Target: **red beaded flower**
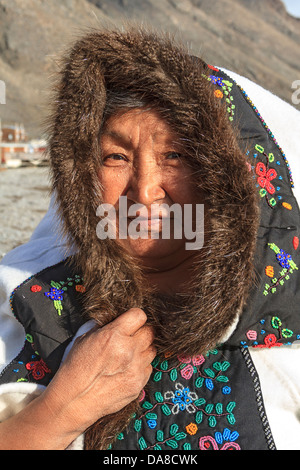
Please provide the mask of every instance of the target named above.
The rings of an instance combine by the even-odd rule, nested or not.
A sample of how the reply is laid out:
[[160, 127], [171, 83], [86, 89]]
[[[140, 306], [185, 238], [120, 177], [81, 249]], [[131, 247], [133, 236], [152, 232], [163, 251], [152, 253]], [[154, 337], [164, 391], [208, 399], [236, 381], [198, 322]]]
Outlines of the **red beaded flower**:
[[264, 339], [264, 346], [263, 344], [252, 346], [255, 348], [267, 348], [278, 347], [282, 346], [282, 343], [277, 342], [277, 337], [273, 334], [268, 334]]
[[46, 373], [51, 373], [51, 371], [47, 366], [43, 360], [42, 359], [39, 361], [33, 361], [26, 364], [27, 371], [28, 370], [32, 372], [32, 375], [35, 380], [40, 380], [44, 377]]
[[39, 292], [43, 289], [42, 288], [40, 285], [34, 285], [31, 287], [31, 291], [34, 292]]
[[257, 180], [258, 184], [263, 188], [267, 190], [269, 194], [274, 194], [275, 190], [275, 187], [269, 182], [271, 181], [277, 177], [277, 173], [275, 169], [271, 169], [267, 170], [266, 166], [261, 162], [258, 162], [256, 166], [256, 174], [259, 176]]

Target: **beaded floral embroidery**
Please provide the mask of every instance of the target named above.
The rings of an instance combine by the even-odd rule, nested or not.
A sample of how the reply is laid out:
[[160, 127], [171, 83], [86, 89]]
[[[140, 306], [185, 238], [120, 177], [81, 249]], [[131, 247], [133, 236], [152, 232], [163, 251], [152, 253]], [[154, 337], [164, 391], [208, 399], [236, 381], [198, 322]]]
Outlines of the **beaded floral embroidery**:
[[226, 427], [223, 432], [217, 432], [212, 436], [204, 436], [200, 438], [199, 442], [199, 446], [200, 450], [241, 450], [240, 445], [235, 442], [239, 436], [238, 432], [234, 431], [232, 432]]
[[41, 381], [47, 374], [51, 374], [52, 372], [49, 368], [36, 350], [35, 347], [33, 336], [29, 334], [26, 334], [24, 348], [23, 346], [23, 351], [27, 350], [27, 355], [30, 359], [30, 361], [19, 360], [15, 360], [14, 366], [12, 370], [14, 374], [18, 377], [16, 380], [18, 382], [27, 382], [32, 380], [37, 381]]
[[246, 347], [251, 346], [255, 348], [266, 348], [279, 347], [285, 344], [291, 344], [292, 341], [300, 339], [300, 334], [296, 334], [290, 329], [285, 327], [279, 317], [274, 315], [268, 318], [270, 319], [261, 319], [255, 329], [248, 330], [245, 335], [248, 341], [241, 341], [241, 346]]
[[51, 370], [50, 370], [42, 359], [38, 360], [40, 361], [33, 361], [26, 364], [26, 369], [30, 371], [31, 372], [34, 379], [35, 380], [40, 380], [44, 377], [46, 373], [51, 373]]
[[[138, 440], [140, 450], [162, 450], [167, 448], [178, 449], [180, 444], [182, 449], [188, 450], [192, 448], [188, 436], [197, 436], [201, 431], [201, 423], [206, 423], [212, 430], [217, 427], [219, 422], [227, 423], [231, 426], [235, 424], [234, 410], [237, 404], [226, 397], [232, 392], [226, 372], [230, 368], [230, 364], [227, 360], [219, 361], [219, 351], [216, 349], [208, 352], [206, 356], [200, 355], [191, 357], [187, 356], [178, 356], [177, 361], [171, 360], [165, 357], [162, 361], [158, 356], [152, 363], [154, 371], [153, 380], [157, 384], [167, 375], [170, 384], [166, 391], [156, 391], [151, 398], [144, 393], [141, 400], [142, 413], [134, 418], [134, 431], [140, 434]], [[239, 448], [238, 443], [231, 444], [240, 437], [237, 432], [231, 431], [226, 427], [222, 427], [222, 432], [216, 430], [212, 436], [199, 437], [198, 445], [201, 450], [207, 440], [214, 439], [214, 448], [225, 450], [230, 447]], [[167, 417], [184, 416], [183, 424], [170, 422], [170, 427], [161, 429], [159, 415]], [[216, 386], [219, 386], [224, 399], [220, 402], [215, 403], [207, 399]], [[142, 432], [144, 426], [153, 432], [150, 442], [148, 433]], [[118, 437], [120, 441], [126, 437], [122, 432]], [[207, 358], [211, 359], [207, 365]], [[192, 390], [190, 384], [194, 384]], [[206, 399], [202, 392], [205, 392]]]
[[[233, 84], [240, 90], [247, 102], [248, 102], [266, 130], [276, 146], [279, 150], [288, 170], [290, 182], [292, 188], [294, 187], [294, 183], [290, 166], [287, 158], [283, 150], [278, 143], [274, 135], [263, 118], [259, 111], [250, 98], [246, 92], [241, 86], [237, 84], [235, 80], [230, 77], [230, 80], [226, 80], [216, 75], [217, 72], [220, 72], [218, 68], [209, 65], [209, 68], [214, 71], [215, 71], [215, 75], [203, 75], [206, 79], [216, 85], [222, 89], [221, 93], [215, 93], [216, 98], [223, 98], [222, 94], [225, 96], [227, 107], [227, 111], [229, 114], [229, 120], [233, 122], [235, 111], [235, 106], [233, 100], [232, 90]], [[280, 160], [276, 160], [276, 164], [280, 164]], [[273, 153], [268, 157], [272, 158], [272, 157]]]
[[[75, 287], [76, 292], [84, 293], [85, 289], [82, 283], [82, 279], [78, 274], [73, 277], [69, 277], [64, 281], [51, 281], [50, 286], [51, 286], [49, 291], [44, 293], [44, 295], [53, 301], [54, 308], [55, 308], [59, 316], [61, 316], [63, 308], [62, 302], [64, 293], [68, 290], [69, 287]], [[41, 292], [43, 287], [39, 285], [35, 285], [31, 287], [31, 292]]]
[[229, 115], [229, 120], [233, 122], [235, 111], [235, 106], [234, 102], [233, 97], [231, 94], [231, 90], [233, 85], [232, 81], [226, 80], [222, 78], [221, 78], [214, 75], [205, 76], [204, 74], [204, 77], [215, 85], [217, 85], [222, 89], [220, 90], [216, 90], [214, 94], [219, 99], [224, 97], [225, 99], [226, 104], [227, 108], [226, 108]]
[[283, 285], [286, 281], [290, 279], [290, 275], [292, 275], [298, 268], [293, 260], [291, 255], [284, 250], [279, 248], [276, 244], [272, 243], [267, 244], [271, 250], [275, 253], [277, 262], [281, 268], [279, 272], [275, 277], [275, 269], [273, 266], [269, 265], [265, 268], [265, 272], [267, 276], [271, 278], [270, 284], [266, 282], [264, 289], [264, 295], [266, 296], [270, 293], [275, 293], [278, 287]]
[[[20, 354], [12, 361], [12, 364], [11, 370], [16, 377], [17, 382], [39, 381], [46, 382], [49, 380], [49, 374], [53, 373], [41, 357], [35, 346], [33, 334], [26, 333], [25, 342]], [[85, 288], [82, 283], [82, 278], [77, 274], [72, 277], [68, 277], [64, 280], [59, 282], [55, 281], [50, 281], [50, 290], [47, 286], [46, 293], [43, 284], [34, 284], [28, 289], [35, 295], [44, 293], [44, 296], [51, 300], [59, 316], [62, 316], [63, 306], [63, 296], [69, 288], [74, 288], [79, 293], [85, 293]], [[24, 285], [25, 286], [35, 276], [31, 276], [20, 285], [15, 288], [10, 297], [10, 304], [13, 315], [16, 316], [14, 311], [13, 300], [16, 291]]]
[[[278, 181], [275, 187], [274, 184], [277, 178], [280, 182], [282, 178], [278, 173], [275, 168], [271, 167], [270, 164], [274, 164], [280, 166], [280, 161], [277, 159], [275, 162], [275, 157], [273, 153], [266, 153], [264, 148], [260, 145], [256, 144], [254, 148], [253, 159], [257, 160], [260, 158], [264, 158], [264, 161], [257, 161], [252, 168], [254, 170], [258, 188], [261, 198], [265, 198], [267, 203], [270, 208], [274, 208], [279, 200], [280, 202], [282, 198], [280, 192], [281, 187]], [[250, 151], [247, 151], [246, 155], [250, 155]]]

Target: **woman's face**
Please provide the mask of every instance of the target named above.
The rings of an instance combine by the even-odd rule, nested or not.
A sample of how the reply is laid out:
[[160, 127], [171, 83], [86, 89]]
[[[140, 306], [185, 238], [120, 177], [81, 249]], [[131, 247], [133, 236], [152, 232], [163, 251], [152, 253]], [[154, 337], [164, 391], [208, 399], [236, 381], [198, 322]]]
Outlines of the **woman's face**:
[[[125, 218], [126, 228], [135, 227], [143, 233], [144, 237], [121, 237], [117, 228], [117, 240], [129, 253], [139, 258], [144, 266], [157, 266], [171, 260], [173, 264], [191, 255], [191, 251], [186, 251], [185, 247], [186, 239], [183, 231], [183, 237], [178, 240], [174, 234], [174, 225], [183, 223], [183, 215], [180, 221], [173, 216], [172, 212], [164, 210], [159, 215], [157, 210], [163, 203], [168, 209], [175, 203], [182, 209], [184, 204], [195, 206], [197, 200], [191, 177], [191, 171], [185, 160], [184, 150], [170, 127], [160, 116], [157, 112], [143, 109], [136, 109], [117, 114], [108, 119], [101, 137], [101, 151], [102, 165], [99, 176], [102, 187], [102, 202], [114, 206], [117, 215], [121, 217], [124, 223], [123, 206], [120, 202], [120, 196], [126, 196], [127, 207], [128, 211], [136, 208], [135, 204], [143, 205], [144, 210], [140, 212], [134, 212]], [[170, 235], [165, 238], [162, 223], [169, 223], [171, 228]], [[133, 225], [135, 220], [139, 225]]]

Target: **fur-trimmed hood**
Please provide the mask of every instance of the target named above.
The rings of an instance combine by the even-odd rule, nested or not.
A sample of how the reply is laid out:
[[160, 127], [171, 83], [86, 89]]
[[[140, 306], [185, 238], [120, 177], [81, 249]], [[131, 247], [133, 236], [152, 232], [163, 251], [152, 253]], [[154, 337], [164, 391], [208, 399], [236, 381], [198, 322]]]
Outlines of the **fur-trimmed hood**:
[[[95, 319], [102, 326], [132, 306], [146, 309], [150, 323], [155, 326], [158, 348], [191, 355], [205, 352], [224, 339], [235, 325], [245, 303], [253, 277], [253, 263], [259, 215], [257, 192], [243, 152], [239, 145], [239, 133], [228, 119], [227, 104], [217, 98], [208, 78], [211, 70], [202, 60], [194, 58], [181, 46], [176, 45], [173, 40], [140, 30], [129, 30], [125, 32], [94, 32], [78, 41], [64, 59], [60, 78], [56, 87], [49, 129], [49, 145], [53, 186], [65, 233], [78, 252], [74, 260], [82, 273], [86, 285], [85, 314]], [[134, 93], [150, 104], [165, 108], [168, 122], [185, 144], [198, 187], [206, 194], [205, 210], [209, 220], [209, 228], [201, 254], [195, 265], [193, 293], [173, 311], [169, 306], [168, 316], [159, 314], [164, 308], [164, 300], [155, 298], [144, 291], [143, 276], [134, 260], [124, 253], [113, 240], [98, 240], [96, 233], [97, 219], [96, 210], [101, 201], [101, 190], [97, 176], [100, 168], [100, 152], [99, 139], [107, 92], [115, 90]]]
[[[100, 166], [99, 138], [107, 92], [115, 90], [140, 94], [147, 103], [165, 107], [170, 125], [184, 141], [198, 186], [206, 195], [205, 209], [210, 221], [210, 227], [195, 273], [195, 299], [189, 298], [188, 311], [182, 312], [182, 320], [171, 320], [179, 334], [164, 328], [159, 334], [165, 335], [161, 344], [175, 345], [182, 353], [189, 343], [190, 353], [209, 348], [223, 337], [225, 331], [234, 322], [246, 299], [253, 272], [252, 265], [258, 221], [258, 205], [252, 177], [249, 173], [245, 158], [238, 144], [238, 133], [229, 122], [225, 106], [217, 99], [207, 77], [211, 71], [202, 60], [193, 58], [180, 46], [176, 46], [171, 39], [142, 31], [132, 30], [124, 33], [106, 31], [93, 33], [78, 42], [66, 58], [56, 92], [50, 131], [50, 151], [53, 186], [66, 235], [78, 249], [77, 261], [81, 269], [90, 293], [87, 297], [87, 311], [101, 323], [105, 324], [122, 311], [133, 306], [145, 306], [142, 278], [133, 261], [112, 241], [98, 239], [96, 233], [97, 219], [96, 210], [101, 201], [101, 190], [97, 176]], [[197, 331], [196, 338], [186, 342], [185, 338]], [[95, 301], [101, 292], [105, 293], [101, 301]], [[124, 284], [123, 279], [132, 280]]]

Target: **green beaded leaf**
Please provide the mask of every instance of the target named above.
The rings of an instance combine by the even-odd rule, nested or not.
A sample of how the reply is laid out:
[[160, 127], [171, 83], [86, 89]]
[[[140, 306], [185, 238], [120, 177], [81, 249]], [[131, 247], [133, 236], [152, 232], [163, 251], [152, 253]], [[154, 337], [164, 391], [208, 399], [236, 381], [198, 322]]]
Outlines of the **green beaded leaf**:
[[137, 433], [138, 432], [141, 430], [142, 425], [142, 421], [140, 420], [136, 420], [134, 425], [134, 429]]
[[147, 419], [151, 419], [156, 420], [157, 418], [157, 414], [155, 413], [147, 413], [146, 416]]
[[216, 380], [216, 381], [225, 383], [229, 381], [228, 377], [223, 375], [221, 375], [217, 377]]
[[163, 431], [159, 430], [158, 430], [156, 434], [157, 439], [160, 443], [161, 442], [164, 440], [164, 435]]
[[33, 343], [33, 336], [29, 334], [26, 334], [26, 339], [29, 343]]
[[156, 382], [160, 381], [162, 377], [162, 373], [163, 372], [159, 371], [155, 373], [153, 377], [153, 380]]
[[194, 403], [194, 405], [198, 407], [203, 405], [207, 402], [206, 401], [204, 398], [201, 398], [197, 399]]
[[165, 403], [163, 406], [162, 404], [162, 411], [164, 415], [169, 416], [171, 414], [171, 410], [169, 408]]
[[52, 281], [50, 283], [51, 287], [54, 287], [60, 289], [61, 287], [61, 286], [58, 282]]
[[223, 404], [221, 403], [217, 403], [215, 406], [215, 407], [217, 414], [221, 415], [223, 412]]
[[163, 403], [164, 399], [162, 394], [160, 392], [156, 392], [154, 396], [155, 396], [156, 401], [160, 403]]
[[228, 416], [227, 414], [227, 419], [229, 424], [234, 425], [236, 421], [234, 416], [233, 414], [229, 414]]
[[148, 409], [152, 409], [153, 407], [151, 403], [147, 401], [145, 401], [142, 406], [143, 408]]
[[179, 432], [181, 433], [178, 433], [174, 436], [177, 441], [183, 439], [185, 439], [186, 438], [186, 434], [183, 432]]
[[173, 380], [173, 382], [177, 380], [178, 375], [177, 368], [176, 370], [175, 368], [171, 370], [169, 375], [171, 380], [172, 382]]
[[264, 148], [258, 144], [257, 145], [256, 143], [255, 148], [258, 152], [263, 153], [264, 152]]
[[236, 404], [235, 402], [229, 402], [226, 407], [227, 412], [232, 413], [233, 409], [235, 408]]
[[198, 377], [195, 382], [195, 386], [198, 388], [201, 388], [204, 382], [204, 378], [202, 377]]
[[207, 368], [203, 370], [205, 371], [204, 372], [208, 377], [213, 378], [215, 377], [215, 374], [212, 369], [208, 368]]
[[218, 354], [218, 350], [216, 349], [211, 349], [213, 350], [209, 350], [206, 354], [206, 357], [209, 357], [211, 355], [216, 355]]
[[177, 444], [176, 440], [171, 439], [167, 441], [166, 440], [166, 445], [167, 445], [173, 449], [179, 448], [178, 447], [178, 442]]
[[179, 428], [177, 424], [172, 424], [170, 428], [170, 435], [173, 436], [176, 434]]
[[152, 362], [152, 364], [151, 362], [152, 367], [157, 367], [160, 361], [160, 358], [157, 356]]
[[202, 411], [198, 411], [195, 416], [195, 420], [197, 424], [200, 424], [203, 420], [203, 413]]
[[227, 370], [230, 366], [230, 363], [228, 361], [224, 361], [222, 364], [222, 369], [221, 369], [223, 372]]
[[213, 404], [207, 404], [205, 408], [205, 412], [208, 414], [212, 413], [214, 406]]
[[288, 338], [292, 337], [293, 333], [293, 331], [288, 329], [283, 329], [282, 331], [282, 335], [284, 338]]
[[214, 416], [210, 416], [208, 419], [208, 423], [210, 427], [215, 427], [217, 425], [217, 421], [215, 417]]
[[142, 437], [141, 437], [138, 442], [139, 442], [139, 446], [141, 450], [144, 450], [148, 447], [147, 446], [145, 439]]

